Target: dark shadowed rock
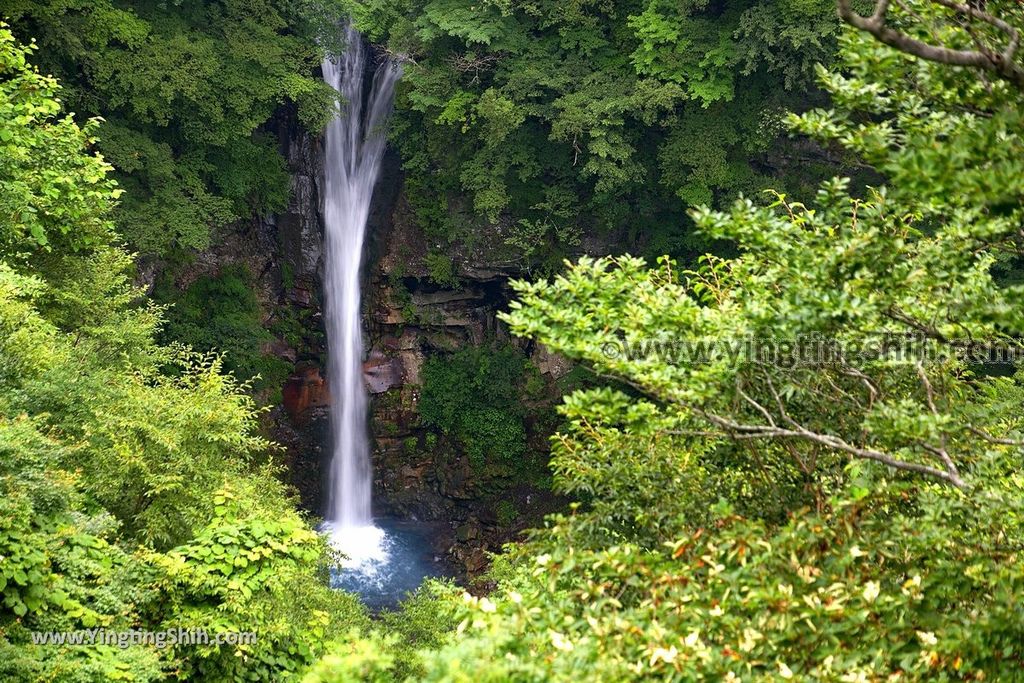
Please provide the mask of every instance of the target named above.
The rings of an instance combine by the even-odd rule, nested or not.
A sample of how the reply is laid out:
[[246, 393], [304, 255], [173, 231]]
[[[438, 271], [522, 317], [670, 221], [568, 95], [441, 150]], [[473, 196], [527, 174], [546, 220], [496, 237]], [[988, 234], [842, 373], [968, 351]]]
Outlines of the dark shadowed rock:
[[400, 357], [388, 357], [376, 349], [363, 364], [363, 375], [369, 392], [375, 394], [381, 393], [402, 384], [403, 380], [402, 362]]
[[283, 405], [289, 417], [295, 425], [302, 425], [308, 423], [310, 409], [324, 407], [330, 405], [331, 398], [326, 381], [322, 376], [318, 367], [304, 367], [299, 369], [288, 378], [282, 390], [282, 397]]

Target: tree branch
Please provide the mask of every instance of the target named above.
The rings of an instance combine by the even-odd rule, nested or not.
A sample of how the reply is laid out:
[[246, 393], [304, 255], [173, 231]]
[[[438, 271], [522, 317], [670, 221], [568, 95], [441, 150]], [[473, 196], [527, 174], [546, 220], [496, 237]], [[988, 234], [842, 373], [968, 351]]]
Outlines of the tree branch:
[[855, 457], [879, 462], [895, 469], [925, 474], [961, 489], [966, 488], [966, 484], [956, 471], [941, 470], [932, 466], [901, 460], [877, 450], [855, 446], [836, 436], [814, 432], [798, 425], [792, 428], [773, 427], [760, 425], [744, 425], [729, 419], [698, 409], [694, 409], [698, 414], [727, 432], [731, 438], [739, 440], [769, 438], [799, 438], [843, 452]]
[[1019, 87], [1024, 89], [1024, 70], [1013, 60], [1020, 43], [1020, 33], [1016, 28], [1004, 21], [974, 7], [949, 0], [931, 0], [937, 4], [959, 14], [985, 23], [1007, 35], [1007, 42], [1003, 50], [962, 50], [924, 42], [892, 28], [886, 22], [890, 0], [878, 0], [871, 16], [865, 17], [851, 8], [851, 0], [837, 0], [838, 15], [843, 21], [873, 36], [881, 42], [905, 53], [936, 63], [974, 68], [993, 73]]
[[998, 445], [1004, 445], [1020, 447], [1024, 447], [1024, 441], [996, 437], [983, 430], [972, 425], [968, 425], [967, 428], [970, 432], [978, 436], [987, 442]]
[[[810, 431], [795, 421], [783, 409], [782, 416], [790, 428], [777, 426], [765, 407], [744, 393], [744, 399], [752, 404], [762, 415], [768, 413], [768, 425], [743, 424], [678, 400], [660, 396], [655, 392], [632, 380], [595, 371], [597, 376], [626, 384], [646, 396], [664, 405], [673, 405], [690, 411], [723, 430], [722, 434], [700, 431], [666, 430], [670, 434], [692, 436], [725, 437], [740, 441], [754, 439], [785, 438], [798, 438], [849, 454], [854, 457], [876, 461], [893, 468], [927, 475], [964, 490], [966, 485], [954, 466], [950, 469], [951, 460], [943, 463], [948, 469], [942, 470], [928, 465], [900, 460], [880, 451], [856, 446], [837, 436]], [[777, 400], [781, 400], [773, 385], [771, 389]]]

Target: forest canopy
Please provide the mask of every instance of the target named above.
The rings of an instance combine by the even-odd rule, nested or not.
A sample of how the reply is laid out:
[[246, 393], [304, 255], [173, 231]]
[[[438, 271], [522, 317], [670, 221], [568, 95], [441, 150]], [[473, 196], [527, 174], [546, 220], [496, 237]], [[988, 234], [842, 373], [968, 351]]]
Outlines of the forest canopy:
[[[342, 681], [817, 680], [1018, 680], [1024, 671], [1024, 417], [1022, 249], [1024, 245], [1023, 69], [1017, 50], [1024, 19], [1018, 3], [921, 0], [867, 6], [809, 1], [666, 3], [349, 0], [337, 6], [297, 2], [13, 2], [0, 34], [0, 676], [17, 681]], [[149, 256], [207, 248], [226, 224], [283, 207], [289, 178], [266, 122], [288, 109], [317, 135], [334, 100], [315, 72], [343, 11], [384, 51], [406, 62], [392, 132], [417, 224], [439, 254], [472, 240], [520, 254], [513, 302], [498, 316], [508, 345], [440, 353], [424, 364], [423, 422], [482, 461], [524, 453], [530, 359], [519, 350], [539, 348], [589, 374], [561, 398], [550, 454], [553, 493], [568, 503], [493, 557], [485, 578], [470, 589], [430, 580], [395, 611], [372, 615], [354, 594], [328, 586], [338, 558], [282, 480], [281, 448], [269, 439], [251, 385], [225, 370], [257, 364], [259, 306], [241, 270], [198, 281], [170, 313], [138, 284], [134, 248]], [[256, 642], [143, 646], [36, 644], [36, 633], [189, 629], [258, 634]], [[193, 339], [215, 339], [229, 358], [168, 341], [165, 327]], [[595, 235], [609, 248], [562, 262]]]
[[[645, 2], [464, 2], [460, 0], [376, 0], [349, 4], [358, 27], [406, 61], [392, 136], [402, 157], [411, 202], [424, 229], [442, 243], [487, 239], [529, 263], [552, 264], [575, 251], [584, 235], [614, 233], [629, 244], [641, 244], [651, 253], [694, 251], [685, 209], [770, 187], [786, 155], [768, 154], [777, 138], [781, 114], [806, 102], [815, 63], [832, 63], [838, 23], [830, 1], [689, 3]], [[794, 163], [792, 182], [802, 172]]]
[[185, 3], [45, 0], [9, 0], [2, 12], [24, 43], [33, 38], [39, 46], [37, 61], [44, 71], [62, 80], [64, 105], [81, 120], [100, 116], [98, 144], [125, 193], [116, 214], [120, 234], [138, 251], [160, 254], [176, 249], [208, 248], [213, 231], [250, 216], [283, 209], [288, 197], [288, 175], [274, 139], [262, 128], [283, 102], [293, 102], [304, 124], [317, 131], [327, 120], [333, 92], [313, 74], [321, 55], [317, 40], [333, 45], [337, 10], [330, 2], [242, 0]]

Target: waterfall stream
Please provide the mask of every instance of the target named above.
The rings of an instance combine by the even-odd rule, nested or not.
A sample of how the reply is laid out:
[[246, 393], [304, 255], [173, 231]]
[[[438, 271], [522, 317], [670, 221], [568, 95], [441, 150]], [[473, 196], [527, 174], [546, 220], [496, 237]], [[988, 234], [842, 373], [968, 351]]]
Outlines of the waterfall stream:
[[344, 568], [369, 574], [388, 561], [388, 545], [385, 532], [373, 524], [371, 513], [372, 474], [367, 427], [367, 397], [362, 374], [363, 349], [361, 323], [360, 270], [364, 238], [375, 183], [379, 173], [385, 145], [384, 127], [392, 109], [394, 87], [401, 73], [398, 64], [386, 59], [377, 68], [364, 102], [364, 74], [369, 61], [361, 36], [351, 27], [345, 29], [345, 53], [322, 61], [324, 80], [343, 96], [338, 114], [326, 130], [324, 201], [325, 245], [325, 317], [329, 351], [328, 376], [332, 399], [331, 408], [332, 452], [325, 531], [331, 533], [332, 543], [347, 556]]

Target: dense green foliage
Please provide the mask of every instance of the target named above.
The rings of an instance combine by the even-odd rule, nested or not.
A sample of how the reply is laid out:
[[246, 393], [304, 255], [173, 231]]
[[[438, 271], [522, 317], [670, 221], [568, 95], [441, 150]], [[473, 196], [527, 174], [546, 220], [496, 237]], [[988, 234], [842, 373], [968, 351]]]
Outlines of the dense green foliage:
[[[456, 285], [450, 242], [496, 234], [531, 257], [566, 250], [589, 228], [630, 226], [656, 248], [679, 251], [655, 233], [678, 229], [673, 202], [712, 204], [689, 213], [704, 239], [730, 245], [731, 257], [707, 256], [695, 263], [616, 256], [582, 258], [554, 278], [512, 284], [519, 298], [501, 318], [510, 329], [587, 368], [594, 380], [566, 395], [551, 452], [554, 488], [576, 501], [495, 559], [487, 595], [470, 596], [448, 583], [429, 583], [395, 612], [373, 620], [353, 596], [326, 588], [328, 550], [277, 479], [274, 447], [258, 434], [255, 402], [225, 367], [244, 377], [260, 365], [259, 306], [241, 269], [193, 281], [172, 313], [142, 296], [113, 225], [119, 190], [93, 136], [108, 133], [112, 144], [167, 144], [159, 165], [119, 166], [127, 193], [122, 219], [140, 246], [139, 216], [187, 205], [191, 229], [269, 205], [277, 171], [253, 164], [254, 131], [282, 98], [319, 100], [308, 79], [287, 82], [314, 58], [315, 11], [303, 4], [18, 4], [18, 26], [38, 29], [51, 62], [75, 84], [70, 99], [123, 118], [78, 122], [61, 107], [58, 84], [28, 64], [33, 52], [0, 25], [0, 678], [15, 680], [575, 681], [580, 680], [1018, 680], [1024, 670], [1024, 471], [1021, 467], [1024, 339], [1022, 92], [1011, 67], [958, 69], [911, 57], [852, 30], [840, 37], [841, 63], [815, 70], [830, 107], [788, 115], [790, 130], [873, 166], [885, 185], [864, 188], [840, 177], [799, 201], [780, 191], [734, 198], [770, 182], [755, 153], [776, 135], [762, 115], [791, 103], [784, 87], [802, 85], [814, 62], [831, 60], [833, 23], [819, 3], [687, 4], [380, 2], [353, 8], [360, 24], [409, 57], [396, 128], [414, 206], [433, 242], [429, 273], [442, 286]], [[533, 387], [528, 360], [512, 347], [482, 347], [430, 359], [422, 370], [421, 419], [480, 464], [514, 461], [526, 453]], [[1005, 2], [968, 7], [911, 2], [887, 17], [903, 34], [968, 50], [1000, 28], [971, 29], [987, 10], [1024, 27], [1020, 8]], [[256, 644], [33, 646], [33, 632], [108, 629], [258, 631]], [[202, 245], [197, 232], [175, 232], [165, 217], [146, 226], [170, 239], [153, 247]], [[158, 172], [190, 191], [160, 205]], [[225, 351], [227, 359], [164, 342], [168, 338]], [[213, 95], [194, 113], [188, 98]]]
[[418, 679], [424, 675], [424, 662], [421, 653], [438, 647], [447, 642], [458, 623], [459, 605], [450, 599], [455, 593], [454, 587], [448, 583], [429, 581], [402, 603], [400, 611], [382, 614], [380, 626], [385, 635], [343, 643], [314, 666], [303, 679], [303, 683], [326, 683], [336, 681], [361, 681], [385, 683], [399, 680]]
[[417, 0], [350, 2], [358, 27], [406, 58], [392, 135], [404, 161], [408, 195], [425, 230], [438, 240], [486, 243], [535, 263], [557, 264], [561, 255], [579, 246], [582, 234], [615, 229], [646, 241], [653, 253], [686, 249], [686, 207], [766, 186], [772, 174], [764, 154], [776, 137], [780, 113], [804, 101], [814, 63], [832, 61], [836, 23], [830, 1], [733, 1], [722, 3], [608, 2]]
[[422, 374], [423, 386], [420, 399], [420, 413], [424, 422], [457, 440], [475, 465], [481, 467], [489, 462], [514, 463], [524, 456], [526, 445], [526, 408], [523, 402], [525, 389], [527, 364], [524, 355], [513, 347], [508, 346], [492, 350], [485, 347], [469, 347], [447, 356], [433, 356], [424, 366]]
[[115, 168], [120, 185], [126, 192], [117, 215], [119, 230], [135, 249], [158, 254], [174, 248], [202, 248], [210, 244], [210, 231], [251, 214], [281, 209], [287, 199], [288, 178], [274, 140], [258, 131], [284, 101], [296, 103], [301, 118], [314, 129], [322, 126], [332, 91], [312, 75], [320, 56], [314, 39], [331, 36], [322, 29], [335, 14], [330, 3], [273, 0], [171, 3], [152, 1], [91, 0], [87, 2], [9, 0], [1, 10], [24, 42], [34, 38], [42, 48], [38, 57], [41, 67], [63, 81], [65, 105], [81, 117], [103, 116], [98, 126], [100, 150]]
[[[803, 510], [781, 529], [733, 516], [721, 507], [713, 526], [682, 533], [662, 548], [625, 542], [597, 547], [579, 533], [579, 521], [558, 519], [503, 578], [500, 596], [470, 601], [463, 610], [467, 633], [428, 658], [430, 674], [424, 680], [577, 680], [582, 670], [593, 680], [675, 679], [740, 680], [870, 680], [898, 674], [903, 678], [929, 680], [979, 676], [1012, 681], [1021, 669], [1019, 594], [1024, 585], [1010, 538], [1020, 538], [1021, 477], [1015, 472], [976, 501], [952, 498], [946, 491], [883, 486], [876, 479], [868, 482], [875, 491], [857, 500], [831, 500], [826, 516]], [[1006, 469], [986, 473], [1006, 476]]]
[[[805, 204], [776, 193], [769, 207], [739, 199], [728, 211], [695, 210], [694, 221], [706, 235], [735, 244], [736, 258], [709, 257], [689, 270], [665, 257], [653, 267], [631, 257], [583, 259], [553, 280], [514, 284], [521, 298], [504, 317], [514, 331], [589, 366], [610, 385], [572, 393], [561, 408], [569, 426], [553, 439], [555, 486], [580, 498], [570, 514], [554, 516], [524, 544], [509, 548], [492, 572], [499, 588], [486, 597], [448, 595], [447, 605], [459, 604], [460, 626], [443, 646], [422, 653], [424, 681], [703, 680], [1018, 680], [1024, 670], [1021, 551], [1024, 546], [1021, 406], [1024, 380], [1016, 366], [1024, 333], [1020, 286], [1004, 276], [1018, 264], [1024, 201], [1018, 120], [1023, 94], [1008, 80], [981, 80], [978, 73], [916, 60], [853, 32], [843, 37], [843, 70], [818, 73], [835, 107], [790, 118], [792, 127], [862, 155], [889, 178], [885, 188], [851, 188], [848, 180], [829, 181]], [[381, 656], [370, 670], [388, 672], [391, 662]]]
[[[59, 109], [57, 83], [28, 66], [29, 52], [0, 24], [0, 206], [0, 432], [0, 679], [26, 681], [167, 680], [281, 680], [315, 660], [331, 639], [365, 623], [365, 611], [352, 596], [331, 591], [319, 577], [324, 558], [323, 543], [295, 511], [268, 458], [269, 444], [257, 435], [254, 405], [238, 384], [222, 372], [221, 361], [154, 342], [162, 314], [130, 283], [131, 259], [118, 248], [110, 220], [117, 191], [108, 177], [109, 166], [90, 150], [95, 123], [83, 129]], [[32, 645], [32, 632], [92, 629], [182, 629], [260, 632], [256, 645], [115, 646]]]
[[243, 267], [226, 267], [216, 276], [201, 276], [183, 292], [179, 292], [169, 277], [163, 277], [154, 289], [153, 298], [158, 302], [170, 304], [162, 334], [167, 341], [179, 342], [201, 352], [215, 351], [224, 355], [224, 368], [245, 382], [251, 379], [254, 390], [279, 390], [291, 369], [290, 364], [273, 356], [266, 351], [265, 345], [274, 340], [274, 336], [264, 326], [263, 315], [255, 293], [252, 275]]

